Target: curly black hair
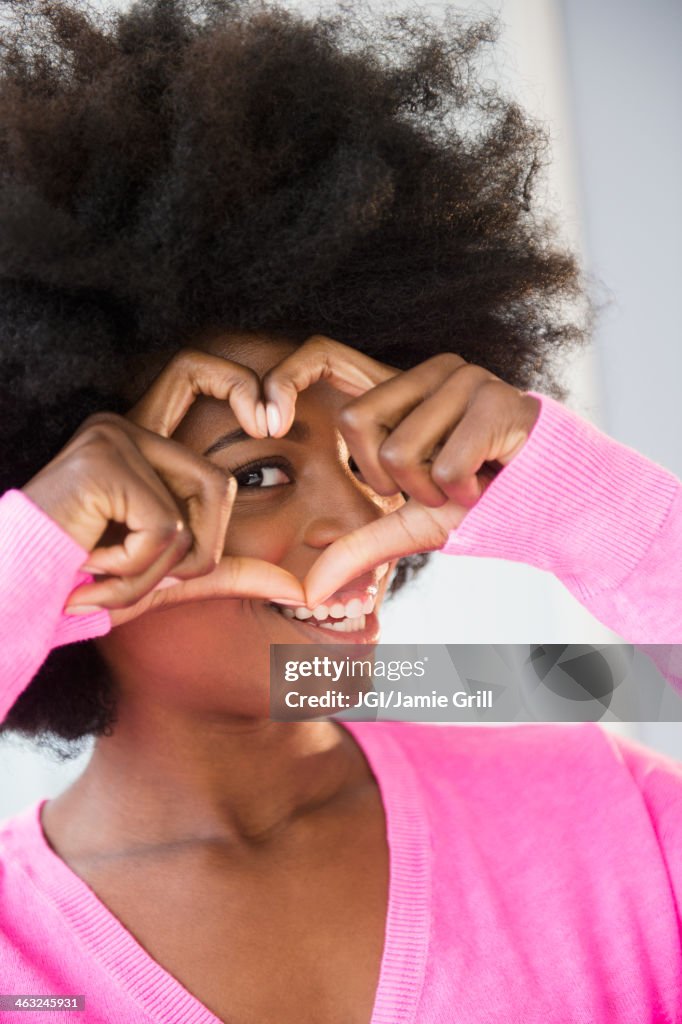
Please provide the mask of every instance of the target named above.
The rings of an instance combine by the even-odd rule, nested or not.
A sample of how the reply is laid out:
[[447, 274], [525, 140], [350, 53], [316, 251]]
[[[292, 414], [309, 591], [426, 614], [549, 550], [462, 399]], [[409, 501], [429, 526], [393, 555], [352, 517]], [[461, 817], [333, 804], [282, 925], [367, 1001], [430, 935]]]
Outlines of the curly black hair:
[[[176, 350], [205, 328], [274, 332], [299, 342], [315, 332], [329, 335], [400, 368], [408, 368], [441, 351], [455, 351], [518, 387], [567, 397], [555, 374], [556, 358], [589, 337], [582, 278], [575, 257], [558, 245], [555, 225], [536, 210], [537, 176], [547, 157], [547, 133], [489, 81], [480, 64], [497, 28], [451, 12], [439, 20], [424, 12], [369, 14], [348, 3], [312, 18], [261, 0], [141, 0], [125, 11], [91, 9], [79, 0], [7, 0], [0, 40], [0, 369], [4, 386], [0, 422], [4, 445], [0, 490], [22, 486], [62, 448], [86, 416], [99, 409], [125, 413], [133, 359]], [[11, 709], [0, 731], [15, 731], [48, 745], [62, 758], [78, 752], [78, 740], [111, 731], [115, 716], [115, 687], [92, 641], [55, 650]], [[428, 558], [421, 554], [401, 561], [391, 592], [395, 592]]]

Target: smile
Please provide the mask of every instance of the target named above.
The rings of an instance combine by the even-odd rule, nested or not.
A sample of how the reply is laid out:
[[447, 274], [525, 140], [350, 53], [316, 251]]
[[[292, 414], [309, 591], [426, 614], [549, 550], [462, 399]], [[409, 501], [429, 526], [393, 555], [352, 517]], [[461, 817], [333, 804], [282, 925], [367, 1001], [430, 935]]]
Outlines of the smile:
[[311, 610], [304, 607], [294, 609], [278, 605], [272, 601], [268, 606], [279, 616], [285, 618], [299, 635], [305, 636], [307, 642], [332, 642], [375, 643], [379, 640], [380, 627], [378, 618], [374, 611], [376, 595], [368, 595], [363, 599], [356, 597], [344, 603], [338, 602], [331, 605], [320, 605]]

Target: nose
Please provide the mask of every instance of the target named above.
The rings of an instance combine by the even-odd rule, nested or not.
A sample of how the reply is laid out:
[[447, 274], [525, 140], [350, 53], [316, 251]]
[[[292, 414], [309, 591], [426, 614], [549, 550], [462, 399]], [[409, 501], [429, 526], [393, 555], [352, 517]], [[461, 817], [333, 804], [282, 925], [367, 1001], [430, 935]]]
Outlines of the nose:
[[348, 475], [341, 471], [334, 476], [334, 480], [326, 479], [313, 505], [313, 510], [308, 519], [303, 535], [303, 540], [306, 545], [317, 550], [327, 547], [339, 538], [350, 533], [364, 525], [382, 518], [390, 512], [396, 501], [396, 497], [388, 498], [375, 494], [367, 486], [363, 485], [348, 471]]

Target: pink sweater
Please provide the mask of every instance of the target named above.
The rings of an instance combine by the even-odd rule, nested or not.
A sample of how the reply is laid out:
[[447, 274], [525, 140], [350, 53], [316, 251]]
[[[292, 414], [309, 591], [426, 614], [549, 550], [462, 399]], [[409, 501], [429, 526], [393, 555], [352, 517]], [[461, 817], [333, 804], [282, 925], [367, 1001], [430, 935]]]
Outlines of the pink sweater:
[[[423, 724], [342, 722], [363, 749], [379, 785], [386, 813], [391, 877], [382, 966], [371, 1024], [682, 1024], [682, 766], [637, 744], [608, 734], [597, 725], [432, 726]], [[504, 468], [444, 547], [444, 552], [512, 558], [553, 572], [595, 615], [627, 640], [650, 648], [671, 678], [681, 675], [673, 644], [682, 641], [682, 577], [676, 557], [682, 545], [682, 484], [666, 470], [612, 440], [551, 399], [541, 396], [541, 414], [522, 452]], [[41, 800], [0, 826], [0, 993], [85, 995], [86, 1012], [40, 1010], [31, 1020], [67, 1024], [218, 1024], [218, 1019], [145, 951], [93, 892], [49, 847], [40, 826]], [[107, 612], [72, 619], [60, 614], [70, 591], [87, 577], [78, 571], [88, 554], [19, 491], [8, 491], [0, 500], [0, 719], [30, 680], [52, 647], [105, 633], [111, 626]], [[17, 1019], [0, 1009], [0, 1021]]]

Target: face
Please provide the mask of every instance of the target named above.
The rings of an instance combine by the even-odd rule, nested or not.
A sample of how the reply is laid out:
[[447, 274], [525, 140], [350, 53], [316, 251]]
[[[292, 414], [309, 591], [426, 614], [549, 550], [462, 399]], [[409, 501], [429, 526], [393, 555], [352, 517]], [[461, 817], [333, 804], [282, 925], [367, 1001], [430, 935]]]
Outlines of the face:
[[[284, 438], [224, 440], [224, 436], [240, 427], [227, 402], [204, 396], [197, 398], [172, 437], [237, 478], [238, 490], [226, 533], [224, 554], [265, 559], [303, 579], [321, 552], [341, 536], [396, 509], [404, 502], [401, 496], [382, 497], [365, 484], [335, 424], [337, 411], [348, 401], [348, 396], [320, 381], [298, 395], [294, 426]], [[270, 643], [340, 642], [354, 637], [288, 617], [266, 600], [223, 598], [182, 604], [148, 612], [117, 628], [95, 642], [118, 682], [120, 703], [141, 697], [175, 705], [197, 716], [231, 715], [268, 716]], [[294, 350], [296, 344], [262, 336], [225, 334], [192, 346], [249, 366], [260, 376]], [[357, 615], [358, 605], [346, 605], [354, 597], [364, 602], [375, 595], [374, 616], [368, 616], [368, 626], [374, 627], [396, 562], [346, 584], [326, 605], [343, 604], [351, 617]]]

